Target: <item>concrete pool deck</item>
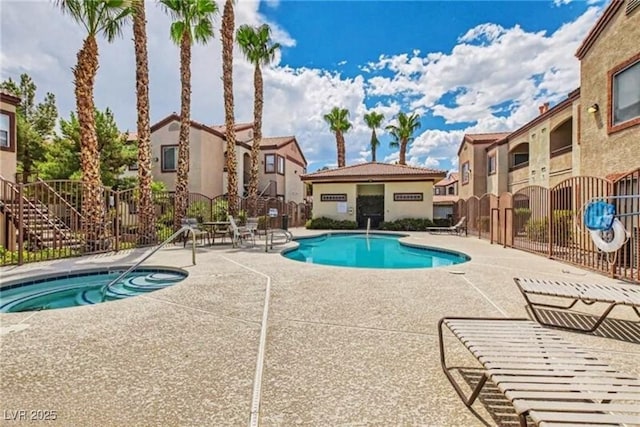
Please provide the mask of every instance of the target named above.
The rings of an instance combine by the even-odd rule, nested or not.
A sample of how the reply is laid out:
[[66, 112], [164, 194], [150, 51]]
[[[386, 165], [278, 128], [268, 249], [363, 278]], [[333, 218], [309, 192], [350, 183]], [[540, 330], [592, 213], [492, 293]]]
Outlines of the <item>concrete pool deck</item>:
[[[15, 411], [55, 411], [57, 425], [185, 425], [200, 426], [257, 424], [267, 426], [310, 425], [318, 426], [407, 425], [467, 426], [518, 424], [509, 403], [488, 392], [474, 406], [475, 414], [464, 406], [440, 369], [436, 323], [443, 316], [527, 317], [525, 303], [512, 280], [513, 276], [610, 283], [619, 281], [533, 254], [501, 247], [473, 237], [408, 233], [407, 242], [461, 251], [472, 257], [468, 263], [432, 269], [386, 270], [344, 268], [307, 264], [285, 259], [277, 249], [265, 254], [263, 243], [252, 249], [233, 249], [229, 244], [197, 248], [197, 265], [191, 266], [191, 251], [179, 245], [165, 247], [144, 264], [180, 267], [189, 272], [189, 278], [174, 286], [143, 296], [91, 306], [0, 315], [0, 421], [3, 425], [36, 424], [32, 421], [12, 421]], [[627, 373], [640, 375], [640, 324], [631, 309], [617, 307], [602, 329], [593, 334], [557, 332], [572, 342], [591, 350], [598, 358]], [[28, 275], [135, 262], [144, 251], [128, 251], [117, 254], [62, 260], [0, 269], [3, 281]], [[447, 341], [451, 356], [462, 363], [474, 362], [453, 339]], [[319, 234], [302, 229], [294, 229], [294, 236]], [[263, 326], [267, 290], [269, 294], [266, 330]], [[254, 387], [254, 380], [261, 377], [259, 387]]]

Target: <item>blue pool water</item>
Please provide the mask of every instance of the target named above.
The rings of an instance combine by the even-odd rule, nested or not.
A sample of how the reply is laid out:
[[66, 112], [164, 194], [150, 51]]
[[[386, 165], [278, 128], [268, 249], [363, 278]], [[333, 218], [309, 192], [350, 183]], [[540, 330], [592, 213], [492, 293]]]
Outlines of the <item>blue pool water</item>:
[[130, 273], [121, 281], [111, 286], [103, 302], [102, 288], [120, 275], [127, 267], [117, 269], [78, 271], [55, 275], [50, 275], [30, 278], [18, 281], [8, 282], [0, 287], [0, 312], [15, 312], [62, 308], [93, 304], [125, 298], [151, 292], [174, 284], [184, 279], [188, 275], [185, 271], [177, 269], [161, 268], [139, 268]]
[[298, 248], [282, 253], [285, 257], [298, 261], [317, 264], [365, 268], [383, 268], [392, 269], [415, 268], [428, 268], [453, 265], [468, 261], [470, 259], [466, 254], [435, 248], [420, 248], [406, 245], [399, 242], [400, 235], [378, 234], [355, 234], [328, 234], [310, 238], [300, 238], [295, 241], [300, 244]]

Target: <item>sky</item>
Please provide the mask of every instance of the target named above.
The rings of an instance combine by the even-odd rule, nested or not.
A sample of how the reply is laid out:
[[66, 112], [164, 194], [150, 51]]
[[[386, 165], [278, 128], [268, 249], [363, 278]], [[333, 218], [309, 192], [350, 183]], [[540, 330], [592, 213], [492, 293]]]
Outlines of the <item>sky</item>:
[[[335, 1], [266, 0], [261, 2], [236, 0], [236, 26], [270, 24], [273, 39], [282, 45], [273, 63], [264, 69], [264, 95], [263, 136], [295, 135], [307, 159], [310, 172], [326, 166], [336, 167], [336, 141], [322, 117], [334, 107], [347, 108], [353, 128], [346, 134], [347, 165], [371, 161], [370, 134], [363, 115], [373, 110], [384, 114], [383, 128], [377, 131], [381, 144], [377, 151], [377, 161], [396, 162], [399, 152], [389, 147], [390, 137], [383, 129], [401, 112], [419, 114], [421, 125], [407, 151], [408, 164], [442, 170], [458, 170], [456, 152], [465, 133], [513, 131], [538, 115], [538, 106], [548, 101], [553, 106], [579, 86], [579, 64], [575, 52], [606, 6], [606, 0], [460, 1]], [[17, 78], [27, 72], [37, 84], [39, 100], [48, 92], [55, 93], [61, 117], [67, 117], [75, 108], [72, 70], [84, 37], [83, 28], [48, 0], [0, 0], [0, 79]], [[135, 61], [130, 24], [116, 41], [99, 40], [100, 65], [95, 86], [95, 101], [98, 109], [111, 108], [122, 131], [136, 131], [135, 82]], [[152, 124], [180, 109], [179, 51], [169, 38], [170, 17], [154, 2], [147, 2], [151, 115]], [[224, 124], [220, 27], [223, 2], [219, 1], [220, 14], [214, 19], [215, 38], [206, 45], [195, 46], [192, 53], [192, 119], [209, 125]], [[237, 123], [253, 121], [253, 68], [236, 48], [234, 54], [235, 117]]]

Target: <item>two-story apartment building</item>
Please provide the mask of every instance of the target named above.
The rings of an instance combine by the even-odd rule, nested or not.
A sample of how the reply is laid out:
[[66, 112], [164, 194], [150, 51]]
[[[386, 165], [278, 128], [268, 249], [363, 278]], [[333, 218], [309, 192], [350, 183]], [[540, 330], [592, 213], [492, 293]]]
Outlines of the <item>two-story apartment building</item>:
[[487, 167], [486, 171], [487, 193], [498, 195], [506, 191], [513, 192], [529, 185], [539, 185], [545, 187], [551, 187], [575, 173], [579, 167], [579, 155], [573, 151], [574, 143], [577, 139], [577, 130], [574, 126], [574, 117], [579, 104], [580, 90], [575, 90], [564, 100], [550, 109], [548, 102], [540, 106], [538, 116], [515, 131], [485, 148]]
[[[487, 193], [498, 195], [508, 191], [512, 193], [534, 184], [550, 189], [569, 177], [583, 175], [613, 178], [640, 167], [640, 38], [640, 3], [636, 0], [613, 0], [607, 7], [576, 53], [581, 65], [580, 88], [570, 92], [566, 98], [551, 108], [547, 103], [541, 105], [539, 115], [513, 132], [497, 138], [495, 134], [465, 135], [459, 150], [460, 196], [463, 200], [474, 195], [479, 197]], [[488, 142], [492, 136], [496, 140]]]
[[[280, 198], [285, 201], [302, 202], [305, 196], [304, 186], [299, 177], [306, 172], [307, 162], [295, 137], [263, 138], [260, 144], [260, 161], [258, 190], [260, 195]], [[226, 159], [226, 126], [209, 126], [192, 120], [190, 134], [189, 191], [213, 197], [226, 193], [227, 182]], [[151, 127], [151, 143], [152, 173], [154, 180], [163, 182], [171, 192], [175, 189], [178, 161], [178, 143], [180, 124], [180, 116], [174, 113], [166, 117]], [[236, 137], [235, 155], [237, 160], [238, 194], [242, 195], [247, 194], [251, 167], [251, 149], [253, 142], [252, 123], [240, 123], [235, 125]]]
[[488, 164], [486, 148], [509, 135], [509, 133], [486, 133], [484, 134], [468, 134], [464, 136], [458, 151], [459, 163], [459, 194], [460, 198], [465, 199], [474, 195], [480, 195], [498, 190], [492, 188], [488, 188], [488, 182], [486, 178], [489, 170], [498, 166]]
[[453, 210], [454, 204], [459, 200], [458, 191], [458, 187], [459, 173], [450, 172], [447, 177], [434, 184], [433, 209], [433, 219], [445, 219], [450, 218], [453, 214]]

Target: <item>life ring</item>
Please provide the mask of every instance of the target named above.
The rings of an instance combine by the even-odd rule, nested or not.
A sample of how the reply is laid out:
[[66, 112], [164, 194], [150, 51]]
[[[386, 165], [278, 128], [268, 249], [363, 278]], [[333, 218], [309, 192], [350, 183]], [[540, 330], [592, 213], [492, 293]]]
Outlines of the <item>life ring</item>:
[[[591, 230], [589, 231], [594, 244], [601, 250], [605, 252], [614, 252], [621, 248], [625, 243], [628, 237], [628, 234], [622, 223], [616, 218], [615, 218], [610, 229], [602, 231], [600, 230]], [[603, 233], [607, 239], [603, 238]]]

